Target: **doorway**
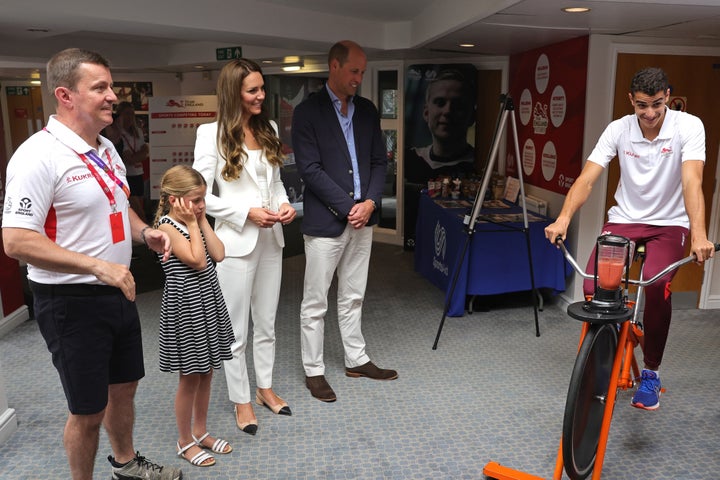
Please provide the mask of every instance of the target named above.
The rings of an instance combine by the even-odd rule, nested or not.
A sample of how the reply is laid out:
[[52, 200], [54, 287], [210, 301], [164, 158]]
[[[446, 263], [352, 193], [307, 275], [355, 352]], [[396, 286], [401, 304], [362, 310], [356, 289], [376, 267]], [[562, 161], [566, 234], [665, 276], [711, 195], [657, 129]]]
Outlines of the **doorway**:
[[44, 127], [44, 116], [41, 87], [35, 86], [5, 86], [5, 89], [7, 101], [8, 123], [7, 127], [10, 133], [11, 145], [12, 153], [28, 138], [34, 133], [40, 130]]
[[[629, 84], [636, 71], [651, 66], [660, 67], [667, 73], [671, 87], [671, 97], [681, 97], [686, 111], [700, 118], [704, 123], [706, 138], [706, 159], [703, 180], [703, 194], [705, 199], [706, 213], [705, 224], [709, 226], [712, 207], [713, 193], [718, 160], [718, 146], [720, 142], [720, 118], [716, 115], [720, 106], [720, 99], [714, 93], [720, 81], [720, 71], [716, 67], [720, 62], [719, 57], [680, 55], [639, 54], [620, 53], [617, 58], [613, 114], [614, 119], [634, 112], [628, 98]], [[692, 263], [679, 270], [672, 282], [672, 292], [681, 293], [683, 298], [690, 298], [694, 309], [698, 304], [703, 278], [703, 267]], [[605, 212], [614, 204], [614, 194], [619, 178], [619, 162], [612, 162], [608, 170], [608, 176]], [[687, 254], [690, 246], [688, 241]]]

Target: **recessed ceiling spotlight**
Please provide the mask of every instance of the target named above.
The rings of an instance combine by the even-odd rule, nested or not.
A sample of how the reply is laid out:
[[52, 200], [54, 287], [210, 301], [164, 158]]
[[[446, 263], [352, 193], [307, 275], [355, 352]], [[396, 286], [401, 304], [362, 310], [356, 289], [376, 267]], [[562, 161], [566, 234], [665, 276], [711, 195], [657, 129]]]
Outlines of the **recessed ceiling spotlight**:
[[194, 65], [193, 69], [194, 68], [200, 70], [205, 69], [205, 66], [201, 65]]
[[260, 63], [267, 64], [272, 64], [273, 62], [273, 60], [262, 60], [262, 62]]
[[471, 43], [461, 43], [457, 45], [462, 48], [470, 48], [475, 47], [475, 44]]
[[591, 9], [587, 7], [566, 7], [561, 9], [563, 12], [570, 13], [582, 13], [589, 12]]

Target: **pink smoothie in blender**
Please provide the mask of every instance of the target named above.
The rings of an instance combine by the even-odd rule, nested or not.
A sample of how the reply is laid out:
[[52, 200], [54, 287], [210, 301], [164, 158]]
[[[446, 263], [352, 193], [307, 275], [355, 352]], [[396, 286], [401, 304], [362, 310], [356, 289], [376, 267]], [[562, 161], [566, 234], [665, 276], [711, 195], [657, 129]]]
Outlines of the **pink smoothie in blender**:
[[627, 253], [626, 246], [620, 246], [604, 244], [600, 243], [599, 247], [598, 266], [598, 270], [597, 274], [599, 287], [608, 290], [614, 290], [620, 287], [624, 271]]

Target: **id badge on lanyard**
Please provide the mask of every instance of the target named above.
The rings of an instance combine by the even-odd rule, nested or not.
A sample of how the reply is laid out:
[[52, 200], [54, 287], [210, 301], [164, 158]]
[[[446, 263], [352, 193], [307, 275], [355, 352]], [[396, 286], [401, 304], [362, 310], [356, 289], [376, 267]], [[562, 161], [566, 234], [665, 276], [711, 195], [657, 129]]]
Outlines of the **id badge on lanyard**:
[[[125, 232], [122, 212], [117, 211], [117, 205], [115, 199], [114, 194], [86, 156], [82, 154], [77, 154], [86, 165], [108, 198], [112, 211], [109, 216], [111, 235], [113, 243], [119, 243], [125, 240]], [[129, 197], [129, 189], [117, 178], [109, 167], [96, 155], [92, 151], [87, 154], [115, 183], [122, 187], [124, 193]], [[109, 152], [105, 151], [108, 157], [108, 162], [110, 162]]]
[[[89, 156], [98, 167], [103, 170], [106, 174], [115, 184], [121, 188], [126, 197], [130, 198], [130, 190], [114, 173], [108, 165], [112, 165], [110, 154], [108, 150], [105, 151], [108, 161], [107, 165], [94, 151], [90, 150], [87, 155], [79, 153], [70, 147], [68, 147], [76, 153], [87, 167], [108, 198], [112, 211], [109, 216], [111, 235], [113, 243], [118, 243], [125, 240], [125, 233], [122, 212], [117, 212], [117, 206], [113, 192], [99, 174], [87, 157]], [[54, 136], [46, 127], [42, 129]]]
[[125, 240], [125, 233], [123, 220], [122, 216], [122, 212], [112, 212], [110, 215], [110, 223], [112, 238], [113, 243], [117, 243], [121, 242]]

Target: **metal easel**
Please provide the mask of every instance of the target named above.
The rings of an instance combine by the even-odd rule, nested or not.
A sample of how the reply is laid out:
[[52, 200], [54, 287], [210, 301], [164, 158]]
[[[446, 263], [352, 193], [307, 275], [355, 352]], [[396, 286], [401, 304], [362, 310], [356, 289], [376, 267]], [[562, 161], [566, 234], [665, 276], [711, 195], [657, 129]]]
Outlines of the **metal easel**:
[[477, 194], [470, 214], [465, 216], [464, 220], [467, 235], [465, 243], [460, 253], [449, 290], [446, 294], [446, 300], [443, 313], [432, 349], [436, 351], [438, 343], [456, 286], [463, 262], [474, 233], [476, 223], [479, 216], [498, 153], [501, 138], [508, 120], [511, 122], [520, 189], [519, 195], [521, 200], [523, 215], [523, 227], [519, 229], [511, 226], [505, 226], [511, 229], [517, 229], [525, 234], [526, 239], [530, 278], [532, 291], [536, 336], [540, 336], [538, 316], [538, 300], [539, 294], [535, 285], [533, 266], [532, 260], [530, 235], [526, 204], [521, 161], [516, 123], [514, 113], [514, 105], [511, 97], [507, 93], [500, 96], [501, 107], [496, 126], [493, 142], [484, 171], [480, 189]]

